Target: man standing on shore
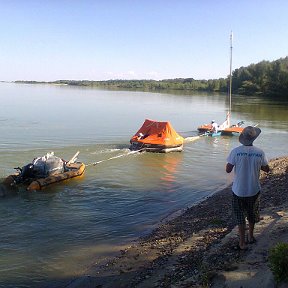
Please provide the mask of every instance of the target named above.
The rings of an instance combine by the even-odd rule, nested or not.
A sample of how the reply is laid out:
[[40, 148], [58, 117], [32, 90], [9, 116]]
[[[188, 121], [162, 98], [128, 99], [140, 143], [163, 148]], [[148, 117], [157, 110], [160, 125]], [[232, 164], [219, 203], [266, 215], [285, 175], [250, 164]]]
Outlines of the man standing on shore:
[[259, 178], [261, 169], [262, 170], [269, 173], [268, 161], [263, 150], [254, 146], [253, 145], [253, 141], [258, 137], [261, 132], [260, 128], [249, 126], [242, 131], [239, 137], [239, 141], [242, 145], [235, 148], [231, 151], [227, 159], [226, 172], [231, 173], [234, 167], [234, 176], [232, 188], [233, 195], [232, 202], [232, 212], [239, 230], [239, 243], [238, 250], [246, 250], [247, 248], [245, 240], [246, 215], [249, 222], [248, 243], [253, 243], [256, 241], [254, 237], [254, 227], [256, 222], [259, 222], [259, 212], [260, 188], [260, 183]]

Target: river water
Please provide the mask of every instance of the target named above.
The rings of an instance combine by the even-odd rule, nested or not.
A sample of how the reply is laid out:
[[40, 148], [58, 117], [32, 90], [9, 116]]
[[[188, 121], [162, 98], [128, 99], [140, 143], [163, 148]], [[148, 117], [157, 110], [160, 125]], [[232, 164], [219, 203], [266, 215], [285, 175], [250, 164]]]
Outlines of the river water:
[[[214, 119], [219, 123], [225, 120], [226, 112], [228, 108], [227, 95], [219, 94], [190, 94], [170, 92], [165, 93], [114, 91], [76, 87], [44, 85], [28, 85], [8, 83], [0, 83], [1, 110], [0, 115], [0, 172], [1, 182], [5, 177], [14, 172], [13, 168], [27, 164], [35, 157], [42, 156], [50, 151], [65, 159], [69, 159], [79, 150], [79, 160], [87, 164], [105, 160], [97, 165], [87, 167], [84, 177], [55, 185], [41, 191], [28, 193], [22, 188], [9, 191], [1, 185], [0, 196], [0, 287], [48, 287], [62, 283], [85, 272], [89, 266], [118, 251], [124, 244], [150, 232], [158, 223], [175, 212], [190, 206], [231, 183], [231, 175], [226, 175], [224, 169], [228, 152], [239, 144], [237, 136], [227, 137], [202, 137], [197, 141], [184, 144], [183, 152], [165, 154], [143, 153], [129, 154], [129, 140], [147, 118], [162, 121], [169, 121], [178, 133], [185, 137], [197, 135], [197, 127]], [[260, 99], [256, 97], [232, 96], [232, 122], [245, 121], [245, 125], [258, 125], [263, 131], [254, 144], [264, 149], [269, 159], [288, 155], [287, 140], [288, 115], [287, 110], [287, 102], [279, 102]], [[120, 154], [125, 156], [105, 161]]]

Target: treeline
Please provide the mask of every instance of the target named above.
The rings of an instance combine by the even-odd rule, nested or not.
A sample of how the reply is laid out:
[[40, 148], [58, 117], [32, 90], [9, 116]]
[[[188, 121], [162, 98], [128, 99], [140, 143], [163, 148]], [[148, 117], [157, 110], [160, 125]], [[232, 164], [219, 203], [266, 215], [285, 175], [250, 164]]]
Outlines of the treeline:
[[[273, 62], [263, 61], [257, 64], [252, 64], [247, 67], [241, 67], [233, 71], [232, 76], [232, 94], [253, 95], [258, 95], [274, 97], [288, 98], [288, 57], [285, 58], [281, 58]], [[160, 80], [118, 80], [98, 81], [80, 80], [82, 81], [72, 80], [60, 80], [47, 83], [95, 87], [115, 89], [137, 89], [146, 91], [157, 90], [176, 90], [199, 91], [222, 92], [227, 92], [229, 85], [229, 77], [225, 78], [204, 80], [196, 80], [192, 78], [183, 78]], [[15, 81], [18, 83], [40, 83], [33, 81]]]
[[108, 88], [123, 89], [137, 89], [146, 91], [157, 90], [182, 90], [205, 91], [226, 91], [227, 87], [227, 79], [209, 80], [196, 80], [192, 78], [176, 78], [178, 79], [154, 80], [109, 80], [105, 81], [71, 80], [59, 80], [52, 83], [58, 84], [62, 84], [80, 86], [88, 86]]
[[288, 57], [287, 57], [271, 62], [267, 61], [263, 61], [257, 64], [252, 64], [247, 67], [242, 67], [234, 71], [232, 75], [232, 92], [234, 93], [246, 95], [262, 95], [267, 96], [288, 98]]

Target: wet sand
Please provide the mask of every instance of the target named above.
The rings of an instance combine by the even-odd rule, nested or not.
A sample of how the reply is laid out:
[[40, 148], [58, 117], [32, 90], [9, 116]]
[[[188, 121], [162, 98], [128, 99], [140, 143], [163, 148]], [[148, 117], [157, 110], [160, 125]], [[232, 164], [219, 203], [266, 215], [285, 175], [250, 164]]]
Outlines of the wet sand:
[[103, 288], [118, 287], [207, 287], [275, 287], [273, 276], [268, 266], [268, 255], [269, 249], [279, 242], [288, 242], [288, 157], [272, 159], [269, 163], [271, 170], [268, 174], [262, 173], [261, 178], [262, 187], [261, 196], [261, 221], [255, 227], [256, 243], [249, 245], [248, 251], [239, 251], [234, 249], [238, 242], [237, 230], [232, 223], [231, 212], [231, 186], [204, 200], [200, 203], [186, 210], [179, 216], [160, 225], [152, 233], [120, 251], [118, 255], [104, 264], [96, 264], [82, 277], [73, 280], [63, 287], [73, 288], [84, 287], [88, 288], [93, 287]]

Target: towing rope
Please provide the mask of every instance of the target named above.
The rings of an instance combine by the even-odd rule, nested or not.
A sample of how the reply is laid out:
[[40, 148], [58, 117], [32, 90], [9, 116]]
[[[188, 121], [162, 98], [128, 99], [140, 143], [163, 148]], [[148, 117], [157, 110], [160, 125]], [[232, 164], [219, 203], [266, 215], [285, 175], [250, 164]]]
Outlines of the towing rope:
[[92, 166], [96, 166], [98, 164], [109, 161], [115, 159], [120, 158], [126, 156], [130, 156], [128, 155], [139, 153], [144, 151], [146, 149], [141, 149], [137, 150], [128, 152], [130, 153], [125, 154], [121, 154], [116, 156], [110, 157], [110, 158], [98, 161], [87, 164], [84, 165], [87, 167]]
[[206, 132], [197, 136], [193, 136], [184, 138], [184, 142], [192, 142], [197, 140], [204, 136], [208, 136], [209, 134], [209, 132]]
[[[125, 156], [129, 156], [129, 155], [138, 153], [142, 152], [146, 150], [147, 149], [142, 147], [144, 147], [144, 143], [139, 150], [131, 151], [126, 154], [121, 154], [116, 156], [110, 157], [111, 158], [101, 160], [87, 164], [84, 165], [87, 167], [92, 166], [96, 166], [98, 164], [109, 161], [115, 159], [120, 158]], [[203, 136], [207, 136], [207, 134], [205, 132], [204, 134], [197, 136], [195, 136], [184, 138], [185, 143], [186, 142], [192, 142], [199, 139], [199, 138]]]

